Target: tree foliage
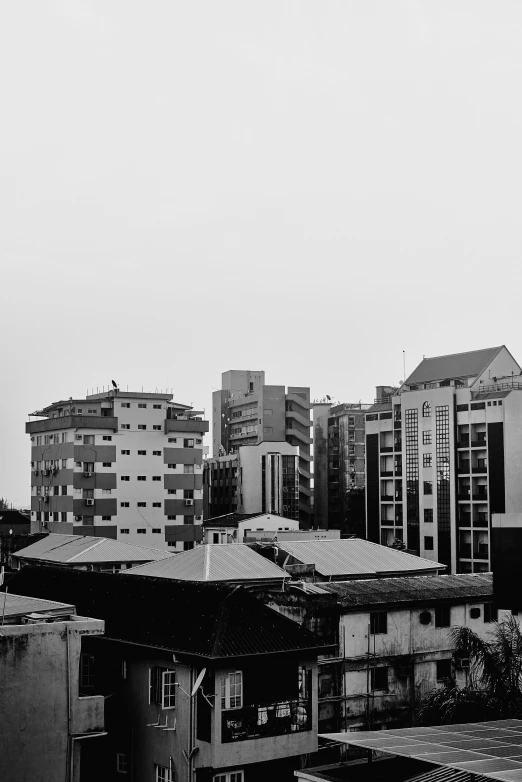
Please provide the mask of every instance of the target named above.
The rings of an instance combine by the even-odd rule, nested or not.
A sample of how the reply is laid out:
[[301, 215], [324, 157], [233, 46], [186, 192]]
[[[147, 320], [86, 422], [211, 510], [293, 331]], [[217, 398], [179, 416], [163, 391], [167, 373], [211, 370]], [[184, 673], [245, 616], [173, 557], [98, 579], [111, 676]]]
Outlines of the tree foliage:
[[512, 616], [494, 625], [489, 640], [484, 640], [467, 627], [452, 627], [449, 632], [450, 641], [457, 657], [470, 658], [467, 686], [459, 688], [454, 679], [446, 679], [443, 686], [429, 693], [420, 703], [416, 715], [416, 724], [423, 725], [461, 723], [508, 718], [522, 718], [522, 636], [517, 618]]
[[9, 509], [9, 504], [7, 500], [3, 498], [0, 497], [0, 511], [10, 510]]

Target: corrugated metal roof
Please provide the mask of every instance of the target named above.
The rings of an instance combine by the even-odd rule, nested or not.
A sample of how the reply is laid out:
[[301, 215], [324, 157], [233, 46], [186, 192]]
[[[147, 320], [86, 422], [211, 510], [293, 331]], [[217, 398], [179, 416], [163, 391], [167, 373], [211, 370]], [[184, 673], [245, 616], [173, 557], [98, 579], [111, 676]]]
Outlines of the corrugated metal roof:
[[280, 521], [282, 525], [286, 522], [293, 524], [297, 523], [295, 520], [272, 513], [258, 513], [254, 514], [229, 514], [219, 517], [214, 517], [203, 522], [203, 526], [208, 527], [230, 527], [237, 528], [239, 523], [245, 521], [250, 521], [254, 519], [258, 519], [260, 523], [269, 520], [275, 520]]
[[382, 403], [377, 403], [373, 404], [370, 408], [365, 411], [365, 414], [375, 413], [379, 412], [390, 411], [392, 410], [392, 402], [384, 402]]
[[346, 607], [358, 607], [363, 605], [407, 603], [416, 602], [429, 602], [437, 600], [457, 600], [462, 601], [493, 597], [493, 574], [457, 574], [455, 575], [399, 577], [395, 578], [355, 580], [344, 582], [327, 582], [320, 584], [323, 590], [336, 594], [339, 603]]
[[185, 552], [173, 555], [159, 562], [153, 562], [124, 571], [120, 575], [142, 575], [188, 581], [205, 581], [209, 582], [224, 581], [236, 582], [243, 581], [268, 580], [289, 578], [288, 574], [272, 561], [260, 555], [244, 544], [205, 544]]
[[343, 540], [279, 541], [279, 548], [288, 553], [299, 563], [314, 565], [317, 573], [323, 576], [374, 576], [394, 573], [415, 572], [442, 569], [444, 565], [401, 551], [357, 538]]
[[75, 613], [75, 609], [73, 605], [43, 599], [24, 596], [7, 592], [0, 596], [0, 615], [4, 615], [8, 617], [40, 612], [55, 612], [58, 610], [63, 610], [63, 612]]
[[472, 401], [491, 399], [505, 398], [511, 393], [513, 392], [513, 388], [508, 390], [500, 391], [483, 392], [479, 392], [473, 393], [471, 402]]
[[430, 382], [461, 377], [474, 377], [482, 373], [504, 346], [499, 346], [492, 348], [424, 359], [407, 379], [406, 385]]
[[46, 537], [14, 553], [15, 557], [31, 560], [66, 563], [96, 563], [145, 562], [154, 561], [170, 557], [171, 552], [126, 543], [122, 541], [100, 537], [71, 535], [52, 533]]

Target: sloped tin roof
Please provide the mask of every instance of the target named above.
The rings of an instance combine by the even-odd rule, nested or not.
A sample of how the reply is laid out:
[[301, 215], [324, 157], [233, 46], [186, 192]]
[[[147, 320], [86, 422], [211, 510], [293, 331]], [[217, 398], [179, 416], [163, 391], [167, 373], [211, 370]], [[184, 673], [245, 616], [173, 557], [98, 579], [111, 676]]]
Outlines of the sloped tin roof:
[[407, 379], [406, 385], [431, 382], [460, 377], [474, 377], [482, 373], [504, 346], [500, 346], [486, 349], [424, 359]]
[[203, 581], [212, 582], [227, 581], [231, 582], [282, 579], [289, 578], [288, 574], [272, 561], [260, 555], [244, 544], [205, 544], [185, 552], [172, 555], [167, 559], [138, 566], [122, 572], [121, 575], [141, 575], [187, 581]]
[[91, 572], [57, 567], [35, 567], [27, 566], [13, 575], [7, 583], [9, 590], [24, 595], [54, 600], [58, 598], [66, 599], [75, 605], [80, 615], [103, 619], [105, 623], [105, 637], [201, 658], [216, 659], [289, 652], [314, 653], [332, 649], [303, 627], [268, 607], [242, 587], [226, 584], [190, 583], [161, 578], [122, 578], [119, 574]]
[[321, 588], [336, 595], [339, 603], [348, 608], [379, 604], [391, 605], [396, 604], [418, 602], [424, 603], [439, 600], [457, 600], [461, 602], [491, 598], [493, 594], [493, 583], [492, 574], [455, 574], [436, 576], [417, 576], [390, 578], [357, 580], [342, 582], [327, 582], [321, 584]]
[[125, 542], [102, 537], [70, 535], [51, 533], [46, 537], [14, 553], [15, 557], [66, 564], [111, 562], [115, 563], [126, 562], [144, 562], [153, 561], [170, 557], [171, 552], [130, 544]]
[[0, 614], [7, 617], [20, 616], [32, 613], [61, 613], [68, 612], [74, 615], [75, 611], [74, 605], [61, 602], [57, 602], [39, 598], [31, 597], [15, 594], [10, 591], [0, 596]]
[[343, 540], [279, 541], [279, 548], [288, 553], [299, 563], [314, 565], [316, 572], [323, 576], [355, 576], [376, 576], [395, 573], [419, 573], [446, 568], [443, 564], [422, 558], [415, 555], [357, 538]]

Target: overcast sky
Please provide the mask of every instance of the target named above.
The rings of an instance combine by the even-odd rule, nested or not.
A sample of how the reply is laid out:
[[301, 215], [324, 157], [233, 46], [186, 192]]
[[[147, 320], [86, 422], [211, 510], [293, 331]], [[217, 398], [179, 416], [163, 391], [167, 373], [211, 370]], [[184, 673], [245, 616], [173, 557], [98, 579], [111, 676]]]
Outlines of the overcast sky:
[[330, 395], [344, 401], [373, 401], [375, 384], [399, 382], [404, 349], [409, 372], [423, 357], [504, 344], [521, 360], [522, 71], [522, 4], [517, 0], [313, 0], [207, 0], [20, 0], [3, 3], [0, 15], [0, 212], [2, 376], [0, 494], [17, 504], [29, 503], [29, 437], [23, 433], [28, 413], [59, 398], [82, 395], [115, 379], [122, 388], [153, 390], [173, 386], [176, 400], [210, 410], [212, 388], [219, 385], [221, 372], [233, 368], [266, 369], [268, 383], [311, 386], [313, 396]]

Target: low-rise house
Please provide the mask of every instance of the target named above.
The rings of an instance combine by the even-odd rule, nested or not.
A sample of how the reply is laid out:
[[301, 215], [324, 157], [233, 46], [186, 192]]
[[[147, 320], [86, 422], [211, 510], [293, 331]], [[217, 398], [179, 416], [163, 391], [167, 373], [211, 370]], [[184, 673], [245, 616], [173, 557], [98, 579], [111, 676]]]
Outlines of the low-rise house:
[[407, 552], [387, 547], [357, 538], [337, 540], [278, 541], [277, 545], [255, 545], [255, 550], [281, 565], [294, 577], [306, 581], [318, 582], [414, 575], [436, 575], [440, 570], [444, 570], [445, 566], [431, 560], [421, 558]]
[[284, 588], [284, 582], [290, 580], [289, 574], [275, 563], [261, 556], [244, 544], [240, 544], [232, 546], [220, 544], [206, 544], [192, 550], [173, 555], [163, 560], [142, 565], [124, 571], [124, 575], [143, 576], [175, 580], [203, 582], [225, 582], [263, 588], [280, 590]]
[[11, 565], [15, 570], [28, 565], [40, 566], [53, 565], [77, 569], [110, 572], [115, 572], [141, 564], [171, 557], [171, 552], [130, 544], [109, 538], [51, 533], [11, 555]]
[[30, 595], [67, 595], [84, 611], [102, 617], [106, 624], [106, 638], [94, 639], [91, 644], [93, 683], [109, 696], [107, 712], [108, 741], [98, 743], [98, 778], [121, 781], [120, 773], [127, 773], [130, 779], [161, 782], [188, 779], [198, 782], [259, 782], [268, 778], [291, 782], [294, 773], [317, 748], [317, 654], [328, 651], [313, 634], [266, 606], [246, 590], [229, 584], [196, 584], [157, 578], [124, 578], [114, 575], [53, 568], [25, 568], [14, 575], [10, 582], [12, 588]]
[[222, 516], [211, 518], [203, 522], [204, 534], [204, 543], [245, 543], [245, 538], [250, 537], [252, 532], [267, 532], [274, 535], [280, 532], [294, 532], [299, 530], [299, 521], [270, 513], [247, 514], [231, 513]]
[[104, 710], [104, 697], [91, 687], [91, 656], [85, 653], [86, 640], [104, 633], [104, 621], [77, 616], [74, 605], [9, 592], [0, 594], [0, 726], [0, 779], [11, 782], [71, 780], [80, 781], [80, 766], [88, 765], [93, 742], [84, 740], [105, 735]]

